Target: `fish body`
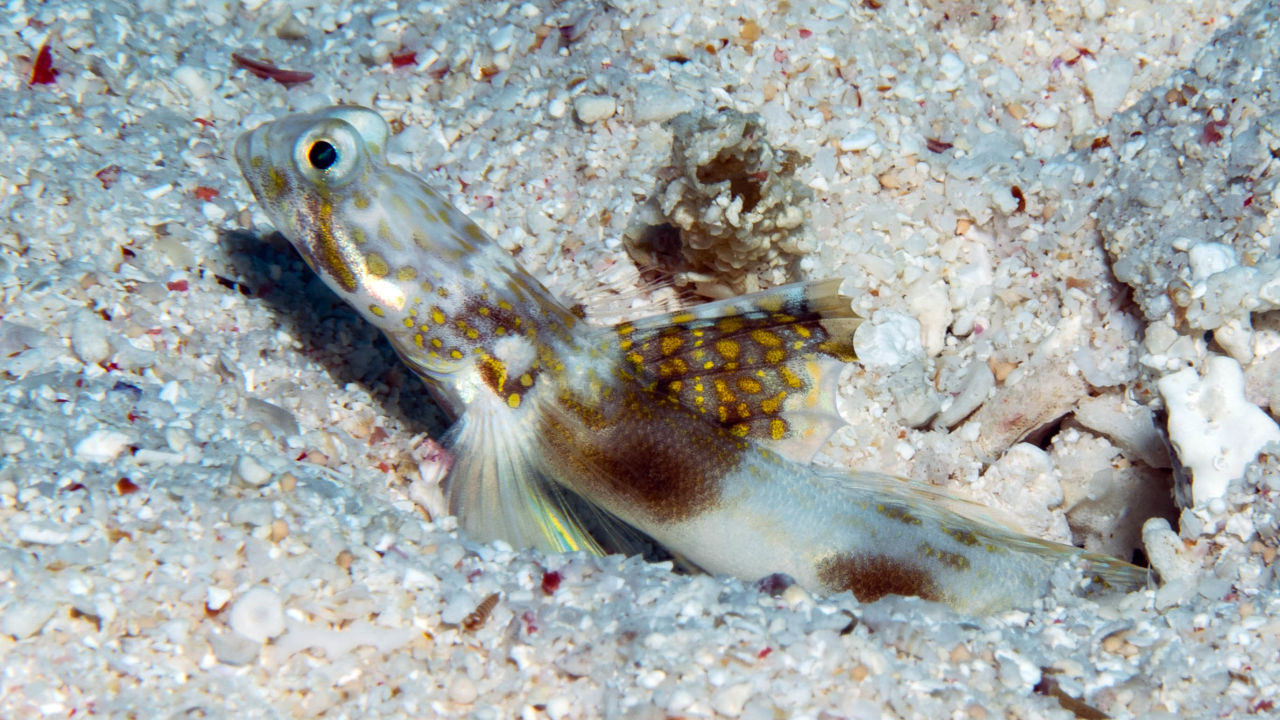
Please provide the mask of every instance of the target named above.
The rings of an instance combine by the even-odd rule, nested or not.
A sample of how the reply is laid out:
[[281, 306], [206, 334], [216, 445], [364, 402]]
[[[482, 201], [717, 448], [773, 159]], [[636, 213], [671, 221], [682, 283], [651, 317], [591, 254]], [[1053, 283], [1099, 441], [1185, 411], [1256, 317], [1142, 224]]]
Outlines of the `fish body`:
[[385, 160], [388, 124], [371, 109], [340, 106], [269, 122], [239, 137], [234, 151], [242, 172], [270, 219], [333, 290], [384, 333], [407, 364], [429, 384], [457, 419], [448, 439], [457, 457], [446, 481], [450, 509], [470, 535], [553, 551], [635, 552], [648, 537], [691, 566], [752, 580], [783, 572], [814, 592], [850, 591], [864, 602], [889, 594], [917, 595], [977, 613], [1027, 604], [1045, 592], [1054, 566], [1071, 557], [1087, 561], [1094, 585], [1129, 589], [1145, 583], [1146, 571], [1121, 561], [1025, 536], [971, 516], [979, 509], [903, 479], [867, 472], [840, 473], [813, 467], [806, 461], [839, 422], [833, 403], [838, 369], [855, 359], [850, 338], [859, 321], [834, 281], [795, 284], [613, 327], [592, 326], [573, 314], [474, 223], [418, 178]]

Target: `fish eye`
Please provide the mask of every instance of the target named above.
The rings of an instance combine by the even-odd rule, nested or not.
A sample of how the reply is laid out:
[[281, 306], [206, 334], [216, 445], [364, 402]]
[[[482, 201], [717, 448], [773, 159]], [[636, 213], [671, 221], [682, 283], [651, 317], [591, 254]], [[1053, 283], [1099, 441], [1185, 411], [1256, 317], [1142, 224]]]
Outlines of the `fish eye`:
[[322, 171], [327, 170], [338, 162], [338, 152], [334, 145], [327, 141], [323, 140], [318, 140], [311, 144], [307, 154], [307, 158], [311, 166], [316, 169]]

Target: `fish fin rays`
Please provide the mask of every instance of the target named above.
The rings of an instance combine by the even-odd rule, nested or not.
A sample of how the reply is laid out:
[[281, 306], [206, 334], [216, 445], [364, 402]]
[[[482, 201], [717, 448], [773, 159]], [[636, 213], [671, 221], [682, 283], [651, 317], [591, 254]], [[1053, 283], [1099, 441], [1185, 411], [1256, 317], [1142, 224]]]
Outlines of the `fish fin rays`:
[[994, 546], [998, 550], [1024, 553], [1042, 557], [1050, 561], [1073, 559], [1084, 560], [1088, 594], [1119, 589], [1129, 591], [1146, 586], [1152, 576], [1151, 570], [1073, 546], [1029, 536], [1016, 528], [1016, 524], [995, 509], [954, 495], [944, 490], [893, 475], [862, 471], [847, 472], [820, 471], [830, 485], [855, 491], [861, 496], [875, 496], [884, 506], [877, 509], [907, 521], [914, 517], [934, 521], [951, 537], [962, 544]]
[[446, 435], [445, 443], [457, 458], [447, 477], [446, 496], [448, 507], [470, 537], [483, 541], [500, 539], [517, 547], [532, 547], [548, 553], [583, 551], [597, 555], [619, 554], [644, 554], [646, 538], [618, 519], [556, 483], [547, 471], [534, 425], [520, 421], [515, 412], [496, 403], [473, 403]]
[[861, 319], [852, 309], [848, 298], [839, 294], [840, 279], [786, 285], [745, 296], [709, 303], [600, 330], [605, 342], [621, 350], [623, 374], [655, 394], [668, 397], [705, 419], [794, 460], [805, 463], [842, 422], [834, 406], [839, 373], [855, 358], [851, 338]]

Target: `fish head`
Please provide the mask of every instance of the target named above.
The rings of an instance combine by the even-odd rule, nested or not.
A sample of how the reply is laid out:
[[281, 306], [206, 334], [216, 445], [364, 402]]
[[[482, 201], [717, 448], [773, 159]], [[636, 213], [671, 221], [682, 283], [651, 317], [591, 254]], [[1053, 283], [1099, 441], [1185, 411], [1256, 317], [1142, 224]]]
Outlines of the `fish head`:
[[386, 164], [385, 147], [390, 133], [387, 123], [373, 110], [352, 106], [336, 106], [308, 113], [287, 116], [264, 124], [238, 137], [234, 154], [243, 176], [270, 220], [332, 288], [350, 302], [361, 298], [402, 306], [404, 292], [380, 277], [386, 248], [400, 243], [391, 234], [408, 223], [391, 221], [384, 198], [405, 181], [395, 176], [406, 173]]
[[330, 288], [385, 334], [410, 365], [425, 375], [448, 374], [502, 354], [501, 347], [519, 339], [532, 347], [539, 336], [568, 336], [568, 328], [577, 320], [475, 223], [415, 175], [385, 159], [390, 126], [376, 111], [354, 106], [336, 106], [270, 121], [242, 135], [235, 144], [235, 155], [242, 174], [271, 221]]

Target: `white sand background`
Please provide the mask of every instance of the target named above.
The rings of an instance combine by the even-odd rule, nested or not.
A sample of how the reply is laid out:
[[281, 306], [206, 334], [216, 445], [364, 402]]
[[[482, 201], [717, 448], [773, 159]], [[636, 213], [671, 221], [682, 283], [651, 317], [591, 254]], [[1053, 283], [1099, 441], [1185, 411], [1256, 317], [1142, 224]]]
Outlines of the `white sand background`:
[[[1275, 416], [1280, 405], [1280, 236], [1280, 45], [1276, 2], [764, 2], [435, 2], [45, 3], [14, 1], [0, 18], [0, 595], [0, 717], [1062, 717], [1211, 717], [1273, 713], [1280, 669], [1280, 600], [1274, 572], [1280, 480]], [[642, 314], [664, 297], [631, 292], [639, 277], [623, 246], [627, 231], [664, 221], [653, 200], [670, 180], [672, 115], [727, 107], [760, 114], [769, 144], [803, 155], [793, 179], [811, 190], [801, 242], [759, 250], [767, 263], [733, 281], [752, 285], [840, 275], [868, 321], [840, 400], [847, 420], [818, 461], [910, 475], [995, 506], [1035, 534], [1127, 556], [1145, 552], [1165, 583], [1132, 595], [1078, 599], [1065, 572], [1059, 590], [1016, 611], [974, 619], [916, 600], [769, 594], [737, 579], [679, 575], [635, 559], [539, 555], [471, 541], [422, 509], [433, 497], [428, 438], [443, 430], [421, 386], [377, 337], [321, 286], [257, 210], [230, 157], [235, 137], [263, 120], [339, 101], [371, 105], [396, 125], [393, 159], [424, 176], [550, 283]], [[235, 67], [233, 52], [315, 76], [290, 88]], [[42, 45], [57, 72], [51, 83], [28, 83]], [[487, 618], [467, 617], [497, 592]], [[712, 252], [727, 264], [742, 247]]]

